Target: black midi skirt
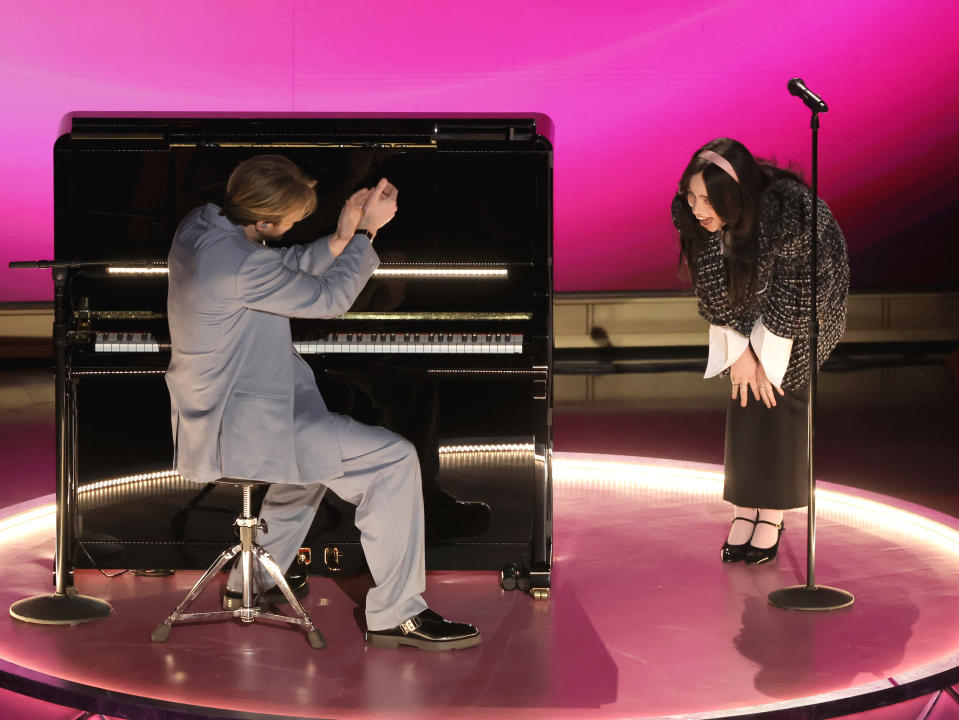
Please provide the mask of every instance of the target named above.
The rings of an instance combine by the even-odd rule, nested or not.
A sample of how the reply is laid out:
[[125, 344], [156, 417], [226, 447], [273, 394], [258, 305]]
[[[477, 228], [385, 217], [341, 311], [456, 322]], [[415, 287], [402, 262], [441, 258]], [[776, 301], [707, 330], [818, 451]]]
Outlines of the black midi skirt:
[[804, 507], [808, 502], [807, 420], [808, 390], [804, 389], [797, 392], [787, 390], [784, 396], [777, 396], [777, 406], [769, 409], [750, 394], [747, 406], [743, 408], [738, 400], [730, 400], [726, 418], [724, 499], [738, 506], [773, 509], [786, 509]]

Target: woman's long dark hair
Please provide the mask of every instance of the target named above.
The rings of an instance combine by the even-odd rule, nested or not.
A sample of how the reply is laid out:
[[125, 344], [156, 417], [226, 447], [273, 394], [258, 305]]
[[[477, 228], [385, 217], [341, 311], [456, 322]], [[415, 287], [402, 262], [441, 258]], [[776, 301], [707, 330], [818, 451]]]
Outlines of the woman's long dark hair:
[[[803, 182], [795, 172], [780, 168], [767, 161], [758, 161], [742, 143], [728, 138], [717, 138], [696, 150], [681, 177], [677, 197], [681, 199], [679, 215], [680, 252], [679, 265], [688, 267], [690, 283], [694, 286], [697, 280], [697, 260], [710, 234], [696, 219], [687, 201], [690, 179], [702, 172], [710, 204], [725, 224], [721, 236], [726, 245], [725, 254], [729, 285], [729, 299], [733, 306], [747, 302], [753, 295], [757, 267], [760, 200], [763, 191], [773, 182], [784, 177]], [[738, 182], [720, 167], [698, 155], [705, 150], [713, 151], [729, 161], [738, 175]]]

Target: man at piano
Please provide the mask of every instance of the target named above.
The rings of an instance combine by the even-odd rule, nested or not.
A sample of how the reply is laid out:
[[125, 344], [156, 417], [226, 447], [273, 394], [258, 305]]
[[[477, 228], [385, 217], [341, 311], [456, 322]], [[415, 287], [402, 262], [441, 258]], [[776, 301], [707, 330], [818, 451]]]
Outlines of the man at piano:
[[[347, 311], [380, 263], [371, 243], [379, 229], [391, 220], [397, 209], [397, 189], [384, 178], [374, 188], [357, 191], [344, 205], [334, 235], [283, 250], [265, 246], [315, 210], [317, 200], [312, 181], [289, 158], [263, 154], [240, 163], [229, 178], [223, 208], [209, 204], [191, 211], [178, 227], [168, 259], [169, 277], [168, 314], [173, 355], [165, 378], [170, 392], [176, 471], [199, 484], [227, 476], [271, 482], [259, 516], [270, 528], [258, 541], [283, 568], [291, 565], [327, 488], [354, 505], [362, 546], [375, 584], [366, 596], [366, 642], [373, 647], [409, 646], [437, 651], [478, 645], [482, 637], [473, 625], [448, 621], [428, 609], [422, 595], [425, 588], [424, 518], [420, 466], [414, 447], [399, 435], [328, 411], [309, 366], [293, 348], [288, 317], [335, 317]], [[224, 589], [224, 603], [239, 596], [239, 568], [234, 568]], [[261, 568], [257, 580], [267, 593], [272, 582]]]

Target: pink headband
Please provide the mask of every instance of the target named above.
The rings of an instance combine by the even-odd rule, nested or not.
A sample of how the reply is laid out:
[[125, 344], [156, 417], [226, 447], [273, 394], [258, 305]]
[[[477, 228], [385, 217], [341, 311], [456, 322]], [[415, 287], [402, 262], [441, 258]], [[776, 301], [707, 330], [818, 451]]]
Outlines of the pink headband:
[[711, 150], [704, 150], [697, 155], [697, 157], [704, 159], [719, 167], [723, 170], [738, 183], [739, 179], [731, 163], [726, 158]]

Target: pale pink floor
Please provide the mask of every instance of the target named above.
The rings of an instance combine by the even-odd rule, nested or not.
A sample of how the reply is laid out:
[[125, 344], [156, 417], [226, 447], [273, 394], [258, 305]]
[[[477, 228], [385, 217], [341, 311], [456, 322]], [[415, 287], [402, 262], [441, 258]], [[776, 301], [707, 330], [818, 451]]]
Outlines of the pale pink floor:
[[[779, 561], [760, 569], [718, 563], [718, 550], [728, 511], [719, 499], [560, 483], [555, 492], [555, 557], [552, 598], [546, 603], [499, 590], [495, 573], [434, 573], [428, 577], [427, 600], [440, 613], [478, 624], [485, 640], [477, 649], [447, 654], [365, 649], [355, 618], [357, 588], [314, 577], [307, 605], [330, 644], [324, 651], [311, 650], [299, 632], [258, 623], [248, 627], [233, 623], [177, 627], [166, 645], [151, 644], [148, 633], [183, 595], [197, 574], [184, 571], [165, 579], [124, 576], [109, 580], [89, 570], [77, 573], [79, 590], [110, 601], [115, 613], [106, 621], [73, 627], [49, 627], [0, 620], [0, 657], [56, 676], [112, 690], [207, 706], [307, 717], [364, 718], [500, 718], [527, 711], [544, 718], [631, 718], [722, 712], [878, 683], [959, 653], [959, 556], [898, 533], [827, 516], [820, 517], [818, 578], [821, 583], [839, 585], [857, 595], [853, 608], [826, 614], [789, 613], [768, 606], [765, 597], [771, 589], [802, 582], [805, 563], [804, 513], [789, 512]], [[0, 425], [9, 430], [0, 441], [7, 467], [2, 496], [7, 505], [51, 492], [52, 440], [41, 388], [5, 377], [3, 393], [25, 393], [25, 409], [3, 412]], [[0, 545], [0, 562], [6, 581], [0, 589], [0, 605], [49, 590], [53, 523]], [[861, 714], [870, 720], [927, 717], [942, 720], [958, 716], [959, 703], [945, 694], [929, 709], [932, 696]], [[0, 718], [74, 719], [80, 713], [2, 691], [0, 695]], [[562, 436], [562, 416], [557, 421], [557, 447]], [[210, 609], [215, 601], [211, 595], [200, 602]], [[597, 436], [596, 450], [610, 451]]]

